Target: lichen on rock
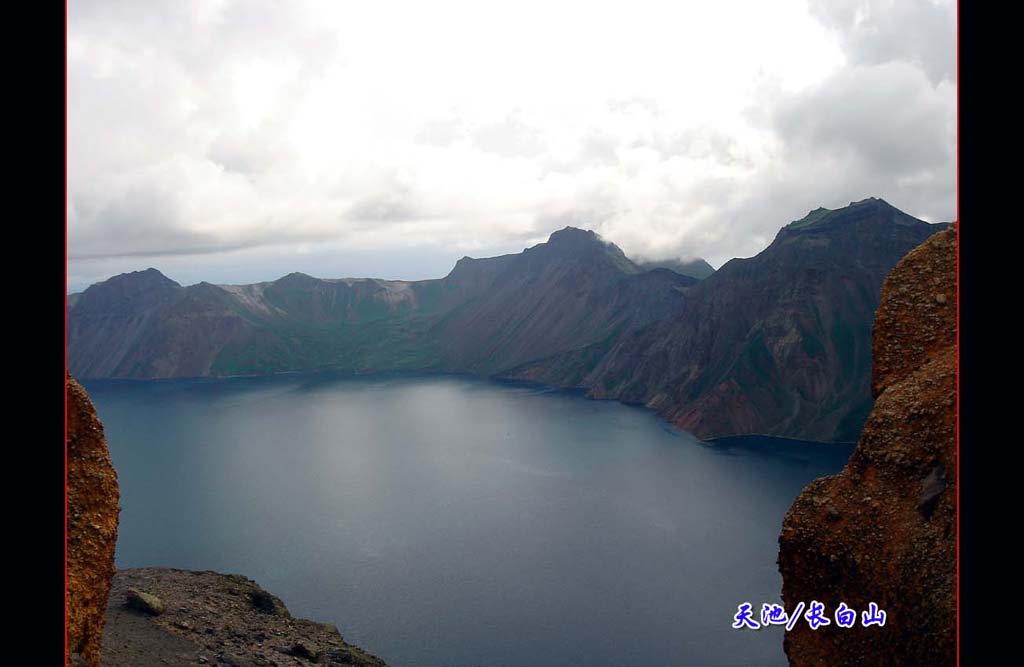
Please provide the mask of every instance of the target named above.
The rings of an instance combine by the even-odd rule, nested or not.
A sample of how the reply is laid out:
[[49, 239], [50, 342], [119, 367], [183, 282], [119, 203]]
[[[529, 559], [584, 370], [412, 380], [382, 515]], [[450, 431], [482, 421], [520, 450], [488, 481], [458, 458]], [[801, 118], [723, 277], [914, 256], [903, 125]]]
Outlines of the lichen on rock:
[[161, 615], [164, 611], [164, 605], [160, 598], [149, 593], [132, 588], [129, 588], [126, 594], [126, 604], [135, 609], [154, 616]]

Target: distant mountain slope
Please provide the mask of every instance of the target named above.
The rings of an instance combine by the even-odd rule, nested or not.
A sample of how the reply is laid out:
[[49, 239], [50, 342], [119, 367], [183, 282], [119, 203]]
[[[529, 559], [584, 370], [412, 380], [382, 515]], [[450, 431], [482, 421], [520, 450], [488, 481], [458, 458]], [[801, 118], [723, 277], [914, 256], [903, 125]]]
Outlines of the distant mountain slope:
[[715, 270], [708, 262], [700, 258], [685, 261], [677, 259], [641, 262], [637, 264], [643, 269], [648, 270], [659, 268], [665, 268], [682, 275], [702, 280], [713, 274]]
[[[120, 275], [90, 287], [80, 294], [70, 307], [68, 319], [68, 351], [70, 372], [79, 377], [100, 377], [116, 375], [118, 369], [124, 365], [134, 349], [145, 343], [160, 312], [182, 297], [184, 292], [180, 285], [154, 269]], [[144, 348], [141, 353], [154, 357], [159, 351]]]
[[355, 371], [434, 370], [492, 373], [544, 355], [563, 352], [678, 312], [683, 290], [697, 281], [665, 270], [643, 271], [626, 258], [621, 250], [590, 232], [569, 228], [553, 233], [550, 240], [517, 254], [485, 259], [462, 258], [446, 278], [413, 282], [366, 279], [324, 280], [296, 272], [269, 283], [215, 286], [206, 282], [184, 288], [153, 269], [119, 276], [87, 288], [69, 307], [69, 356], [71, 369], [80, 376], [156, 378], [263, 373], [328, 366]]
[[296, 272], [272, 282], [236, 286], [202, 283], [184, 288], [153, 269], [119, 276], [92, 286], [69, 302], [69, 366], [77, 376], [155, 378], [266, 373], [328, 367], [354, 372], [401, 371], [465, 372], [585, 388], [591, 396], [647, 405], [698, 436], [761, 433], [820, 440], [854, 440], [872, 403], [868, 385], [871, 325], [882, 280], [903, 255], [941, 227], [915, 219], [880, 200], [868, 199], [837, 210], [819, 209], [781, 229], [771, 246], [754, 258], [732, 260], [702, 281], [671, 269], [641, 267], [592, 232], [568, 227], [521, 253], [485, 259], [462, 258], [445, 278], [412, 282], [369, 279], [320, 279]]
[[587, 389], [589, 396], [648, 405], [677, 425], [701, 437], [759, 433], [815, 440], [855, 440], [870, 408], [871, 327], [883, 279], [901, 257], [940, 228], [907, 215], [881, 200], [868, 199], [834, 211], [819, 209], [782, 229], [768, 248], [753, 258], [732, 260], [688, 292], [682, 313], [649, 325], [610, 344], [548, 358], [515, 369], [506, 376]]
[[682, 292], [698, 281], [665, 270], [643, 271], [629, 260], [618, 247], [604, 242], [593, 232], [567, 228], [552, 234], [548, 242], [528, 249], [511, 259], [485, 292], [452, 310], [435, 328], [442, 347], [441, 365], [448, 369], [481, 373], [493, 373], [545, 356], [581, 347], [633, 327], [643, 325], [679, 311], [682, 305]]

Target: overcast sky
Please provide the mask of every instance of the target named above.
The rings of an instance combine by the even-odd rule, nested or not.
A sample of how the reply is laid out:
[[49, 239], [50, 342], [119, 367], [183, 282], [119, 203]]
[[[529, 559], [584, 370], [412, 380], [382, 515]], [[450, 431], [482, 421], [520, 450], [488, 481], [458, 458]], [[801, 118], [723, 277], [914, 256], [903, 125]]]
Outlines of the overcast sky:
[[569, 224], [595, 230], [636, 258], [705, 257], [716, 267], [731, 257], [757, 254], [782, 226], [819, 206], [835, 208], [872, 195], [931, 222], [955, 217], [955, 3], [951, 0], [782, 0], [513, 2], [234, 0], [77, 0], [69, 4], [68, 83], [69, 288], [74, 291], [119, 272], [155, 267], [180, 282], [254, 283], [298, 270], [322, 277], [367, 276], [412, 279], [444, 276], [459, 257], [517, 252]]

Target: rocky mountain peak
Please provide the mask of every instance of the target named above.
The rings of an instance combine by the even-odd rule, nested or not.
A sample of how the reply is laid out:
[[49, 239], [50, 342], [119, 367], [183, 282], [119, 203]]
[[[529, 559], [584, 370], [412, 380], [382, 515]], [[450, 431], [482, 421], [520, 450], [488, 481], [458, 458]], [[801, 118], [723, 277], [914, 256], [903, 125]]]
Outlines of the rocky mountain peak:
[[298, 272], [293, 272], [284, 276], [273, 282], [274, 286], [299, 287], [313, 285], [322, 281], [319, 279], [304, 273]]
[[703, 258], [695, 257], [697, 258], [672, 258], [661, 260], [652, 260], [639, 262], [638, 265], [641, 269], [648, 270], [666, 269], [678, 274], [694, 278], [698, 280], [702, 280], [715, 273], [715, 269]]
[[173, 298], [182, 288], [180, 284], [170, 279], [154, 268], [150, 268], [145, 270], [121, 274], [89, 287], [76, 298], [73, 305], [75, 309], [84, 312], [96, 309], [107, 311], [114, 309], [138, 310], [148, 308]]
[[851, 203], [847, 206], [839, 209], [830, 209], [823, 207], [819, 207], [809, 212], [806, 216], [787, 225], [782, 229], [786, 232], [801, 231], [823, 231], [858, 222], [868, 218], [880, 218], [892, 223], [904, 223], [911, 221], [926, 224], [900, 211], [887, 202], [879, 198], [871, 197]]
[[567, 226], [554, 232], [549, 236], [548, 243], [565, 245], [574, 244], [584, 245], [585, 244], [591, 244], [604, 243], [600, 236], [591, 230], [582, 229], [570, 226]]
[[598, 258], [604, 260], [603, 264], [612, 266], [619, 272], [630, 274], [641, 271], [624, 253], [618, 246], [605, 240], [593, 231], [568, 226], [551, 234], [548, 241], [526, 250], [524, 254], [536, 258], [549, 258], [561, 261], [565, 260]]
[[181, 285], [163, 274], [155, 268], [148, 269], [120, 274], [98, 284], [121, 289], [124, 293], [151, 291], [155, 290], [179, 288]]

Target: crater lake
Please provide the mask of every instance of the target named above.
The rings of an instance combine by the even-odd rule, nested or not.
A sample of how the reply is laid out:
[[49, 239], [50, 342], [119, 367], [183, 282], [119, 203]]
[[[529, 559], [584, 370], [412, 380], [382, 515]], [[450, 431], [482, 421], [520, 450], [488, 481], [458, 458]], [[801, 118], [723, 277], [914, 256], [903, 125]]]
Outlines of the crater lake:
[[243, 574], [284, 600], [292, 614], [337, 625], [344, 638], [398, 667], [696, 665], [785, 665], [782, 629], [740, 630], [731, 628], [739, 603], [780, 603], [781, 580], [776, 563], [782, 518], [799, 492], [811, 479], [840, 471], [853, 447], [750, 437], [729, 444], [705, 444], [642, 408], [586, 399], [579, 394], [456, 376], [368, 376], [355, 378], [319, 373], [249, 378], [148, 381], [84, 381], [106, 431], [122, 492], [117, 567], [169, 567]]

